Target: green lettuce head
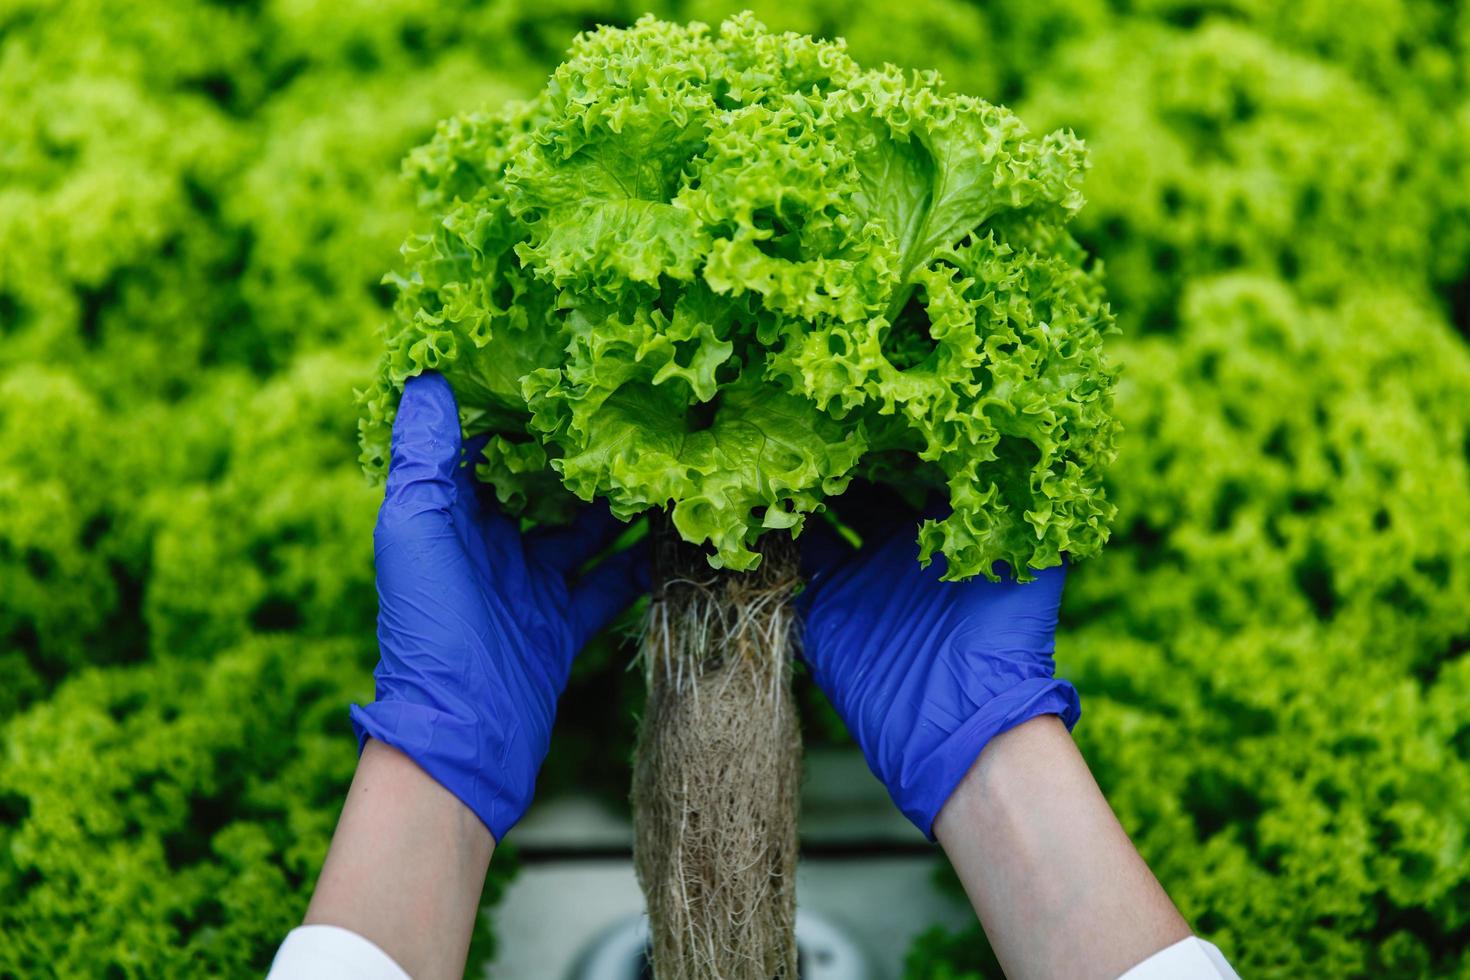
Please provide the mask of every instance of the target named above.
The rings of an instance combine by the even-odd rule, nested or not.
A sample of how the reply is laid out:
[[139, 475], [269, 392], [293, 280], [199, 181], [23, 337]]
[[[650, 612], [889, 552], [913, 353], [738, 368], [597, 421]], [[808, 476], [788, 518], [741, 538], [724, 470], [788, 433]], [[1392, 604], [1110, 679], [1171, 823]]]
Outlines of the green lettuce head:
[[1114, 511], [1099, 487], [1114, 452], [1113, 377], [1100, 348], [1112, 322], [1098, 276], [1064, 226], [1084, 202], [1077, 186], [1086, 163], [1082, 145], [1067, 132], [1035, 138], [1009, 110], [946, 91], [936, 74], [860, 69], [840, 43], [770, 33], [745, 14], [712, 29], [644, 19], [631, 29], [581, 35], [539, 96], [526, 103], [449, 120], [405, 165], [435, 226], [406, 244], [393, 328], [376, 383], [364, 394], [363, 463], [372, 474], [385, 469], [392, 416], [405, 379], [428, 369], [444, 373], [458, 394], [465, 436], [489, 436], [477, 472], [509, 510], [537, 521], [563, 520], [578, 501], [603, 497], [621, 518], [667, 506], [682, 537], [710, 545], [713, 566], [748, 570], [759, 560], [751, 545], [767, 529], [794, 532], [856, 476], [893, 485], [916, 498], [943, 488], [953, 512], [919, 527], [922, 561], [943, 553], [949, 580], [990, 575], [999, 560], [1022, 573], [1098, 552]]

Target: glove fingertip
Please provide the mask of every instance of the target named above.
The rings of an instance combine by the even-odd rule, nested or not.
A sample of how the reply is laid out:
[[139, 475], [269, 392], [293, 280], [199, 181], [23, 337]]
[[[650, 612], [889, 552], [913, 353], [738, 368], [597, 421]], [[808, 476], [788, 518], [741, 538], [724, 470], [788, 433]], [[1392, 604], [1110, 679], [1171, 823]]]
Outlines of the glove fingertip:
[[462, 439], [456, 401], [449, 383], [439, 374], [427, 373], [407, 380], [394, 423], [385, 501], [394, 503], [407, 499], [421, 500], [435, 506], [447, 506], [452, 499], [453, 485], [461, 458]]
[[406, 423], [420, 424], [424, 419], [441, 426], [445, 417], [453, 414], [456, 424], [452, 430], [458, 432], [457, 419], [457, 401], [451, 385], [443, 375], [436, 372], [426, 372], [406, 379], [395, 419], [395, 429]]

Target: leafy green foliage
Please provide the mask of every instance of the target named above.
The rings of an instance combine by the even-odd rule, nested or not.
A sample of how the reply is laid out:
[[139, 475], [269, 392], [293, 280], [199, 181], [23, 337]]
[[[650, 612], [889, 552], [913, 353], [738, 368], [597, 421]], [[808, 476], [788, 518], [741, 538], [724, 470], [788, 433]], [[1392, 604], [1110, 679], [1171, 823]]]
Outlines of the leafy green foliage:
[[[376, 284], [413, 213], [413, 194], [394, 175], [398, 160], [463, 99], [494, 100], [516, 90], [493, 46], [476, 51], [456, 32], [421, 36], [412, 25], [440, 14], [420, 3], [362, 5], [355, 21], [340, 4], [325, 21], [320, 4], [222, 5], [20, 0], [0, 15], [0, 367], [0, 831], [0, 975], [139, 976], [257, 975], [303, 911], [355, 757], [344, 708], [371, 691], [373, 597], [370, 530], [377, 499], [355, 462], [353, 386], [371, 369], [372, 335], [389, 299]], [[482, 928], [470, 967], [485, 963], [494, 944]], [[493, 897], [514, 866], [499, 859], [486, 895]]]
[[118, 597], [105, 554], [83, 546], [100, 531], [105, 512], [100, 500], [68, 478], [67, 470], [96, 460], [95, 430], [101, 414], [94, 398], [70, 377], [54, 372], [7, 373], [0, 381], [0, 549], [0, 663], [8, 682], [0, 696], [0, 718], [39, 693], [45, 676], [55, 676], [97, 654], [86, 641], [116, 608]]
[[1078, 575], [1071, 605], [1079, 622], [1104, 618], [1156, 636], [1176, 635], [1201, 622], [1230, 630], [1254, 623], [1323, 623], [1357, 638], [1361, 655], [1425, 670], [1445, 656], [1456, 638], [1470, 635], [1470, 535], [1464, 534], [1464, 516], [1470, 506], [1470, 465], [1463, 451], [1470, 433], [1470, 353], [1436, 314], [1405, 293], [1344, 289], [1342, 300], [1328, 307], [1302, 303], [1277, 279], [1233, 275], [1195, 281], [1183, 297], [1177, 334], [1142, 338], [1127, 348], [1133, 371], [1120, 400], [1128, 451], [1115, 477], [1120, 505], [1119, 553], [1112, 575]]
[[[205, 973], [238, 976], [264, 973], [281, 937], [297, 922], [322, 860], [356, 760], [355, 744], [341, 705], [370, 696], [369, 668], [377, 656], [371, 642], [257, 639], [201, 662], [164, 661], [130, 669], [80, 672], [43, 706], [9, 725], [0, 780], [0, 807], [8, 814], [0, 851], [0, 973], [33, 976], [40, 965], [60, 976], [190, 977]], [[503, 867], [489, 884], [487, 902], [497, 898]]]
[[351, 384], [361, 373], [364, 362], [319, 354], [299, 360], [291, 369], [243, 399], [221, 458], [206, 483], [180, 486], [155, 516], [151, 575], [143, 609], [156, 652], [204, 658], [255, 633], [292, 632], [301, 637], [366, 636], [372, 632], [376, 606], [371, 564], [372, 531], [377, 505], [376, 495], [350, 467], [352, 457]]
[[1111, 321], [1098, 284], [1063, 224], [1081, 205], [1082, 147], [1066, 132], [1034, 138], [1011, 112], [965, 95], [945, 95], [937, 76], [861, 70], [839, 45], [769, 32], [745, 15], [712, 30], [643, 19], [632, 29], [583, 35], [535, 101], [451, 120], [408, 164], [437, 220], [433, 232], [409, 240], [394, 333], [364, 420], [364, 462], [382, 472], [396, 395], [406, 378], [431, 368], [445, 373], [459, 394], [467, 434], [496, 437], [479, 473], [507, 503], [543, 520], [567, 509], [547, 471], [579, 499], [605, 498], [622, 518], [667, 505], [683, 538], [713, 546], [716, 567], [753, 568], [753, 539], [768, 529], [793, 529], [856, 475], [888, 475], [907, 460], [906, 488], [946, 487], [954, 514], [922, 526], [922, 561], [943, 552], [949, 578], [991, 575], [998, 560], [1025, 571], [1098, 552], [1112, 511], [1097, 487], [1112, 453], [1111, 376], [1099, 353]]
[[1462, 269], [1467, 253], [1450, 251], [1435, 225], [1448, 175], [1439, 156], [1423, 154], [1420, 118], [1366, 87], [1342, 67], [1291, 53], [1241, 26], [1212, 21], [1189, 33], [1150, 23], [1128, 25], [1078, 42], [1060, 53], [1055, 72], [1039, 81], [1026, 104], [1027, 116], [1047, 126], [1069, 126], [1090, 143], [1097, 164], [1088, 184], [1090, 205], [1079, 219], [1079, 235], [1107, 258], [1110, 285], [1127, 333], [1170, 328], [1184, 284], [1193, 276], [1242, 268], [1279, 276], [1312, 297], [1331, 296], [1346, 267], [1393, 285], [1422, 280], [1442, 263]]
[[[370, 490], [353, 456], [354, 403], [394, 296], [379, 280], [416, 213], [443, 217], [485, 183], [487, 126], [505, 97], [534, 95], [577, 31], [642, 15], [717, 21], [744, 6], [716, 0], [504, 0], [221, 3], [15, 0], [0, 10], [0, 650], [0, 975], [255, 975], [304, 906], [354, 758], [342, 706], [371, 690]], [[1470, 25], [1465, 6], [1401, 0], [909, 0], [901, 5], [758, 0], [754, 12], [774, 29], [843, 37], [859, 63], [940, 69], [957, 90], [1009, 105], [1037, 133], [1070, 126], [1089, 144], [1088, 203], [1068, 225], [1106, 263], [1108, 292], [1125, 334], [1107, 342], [1124, 371], [1117, 390], [1121, 455], [1108, 480], [1115, 539], [1070, 582], [1060, 662], [1084, 692], [1079, 738], [1123, 820], [1186, 913], [1251, 977], [1466, 975], [1469, 739], [1466, 317], [1470, 301]], [[578, 664], [545, 784], [584, 787], [592, 768], [616, 796], [639, 686], [616, 643], [604, 639]], [[489, 464], [513, 506], [552, 511], [571, 499], [549, 462], [563, 451], [526, 435], [525, 395], [487, 364], [509, 410]], [[981, 933], [930, 935], [910, 956], [913, 977], [997, 976]], [[764, 382], [811, 406], [804, 374], [834, 393], [821, 414], [836, 421], [847, 374], [795, 345]], [[699, 333], [652, 357], [679, 391], [702, 382]], [[878, 353], [900, 365], [928, 356], [917, 332]], [[650, 307], [668, 321], [693, 280], [671, 280]], [[857, 465], [916, 468], [912, 453], [869, 453]], [[789, 258], [764, 238], [752, 259], [764, 268]], [[648, 326], [619, 310], [619, 345]], [[536, 367], [571, 363], [559, 348], [533, 352]], [[394, 163], [425, 141], [401, 183]], [[434, 136], [438, 119], [486, 103]], [[470, 969], [490, 952], [482, 931]]]

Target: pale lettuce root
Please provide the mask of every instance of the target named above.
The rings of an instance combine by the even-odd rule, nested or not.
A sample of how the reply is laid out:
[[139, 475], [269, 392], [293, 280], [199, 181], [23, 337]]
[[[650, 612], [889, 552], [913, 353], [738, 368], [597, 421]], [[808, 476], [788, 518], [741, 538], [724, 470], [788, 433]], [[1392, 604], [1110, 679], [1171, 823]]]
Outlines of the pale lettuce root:
[[633, 791], [636, 866], [650, 918], [652, 963], [658, 980], [796, 980], [795, 887], [798, 794], [801, 766], [800, 734], [790, 683], [794, 637], [791, 598], [798, 581], [794, 546], [784, 536], [770, 536], [761, 544], [762, 562], [756, 571], [711, 570], [699, 549], [684, 543], [666, 519], [654, 521], [656, 583], [645, 631], [643, 654], [650, 696], [640, 731]]

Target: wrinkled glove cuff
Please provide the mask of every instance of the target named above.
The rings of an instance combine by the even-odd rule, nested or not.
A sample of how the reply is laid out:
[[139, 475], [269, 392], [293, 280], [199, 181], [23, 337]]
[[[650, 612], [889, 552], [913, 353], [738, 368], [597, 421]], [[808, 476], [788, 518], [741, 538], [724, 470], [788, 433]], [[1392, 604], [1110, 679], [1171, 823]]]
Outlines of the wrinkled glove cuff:
[[376, 701], [365, 706], [350, 705], [350, 717], [362, 751], [369, 736], [399, 750], [472, 810], [488, 828], [498, 844], [529, 807], [532, 787], [520, 792], [497, 779], [506, 767], [484, 759], [478, 747], [483, 744], [477, 725], [441, 708], [404, 701]]
[[994, 737], [1033, 718], [1049, 714], [1059, 715], [1070, 731], [1081, 714], [1079, 695], [1070, 683], [1056, 678], [1033, 678], [1024, 681], [992, 699], [939, 744], [908, 775], [908, 785], [889, 790], [902, 812], [933, 842], [933, 824], [939, 813], [989, 742]]

